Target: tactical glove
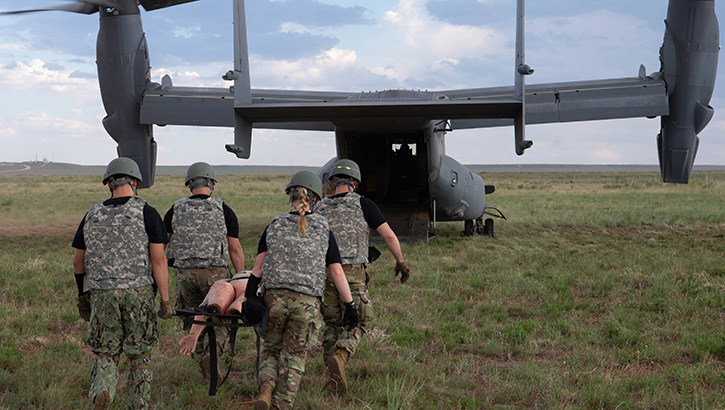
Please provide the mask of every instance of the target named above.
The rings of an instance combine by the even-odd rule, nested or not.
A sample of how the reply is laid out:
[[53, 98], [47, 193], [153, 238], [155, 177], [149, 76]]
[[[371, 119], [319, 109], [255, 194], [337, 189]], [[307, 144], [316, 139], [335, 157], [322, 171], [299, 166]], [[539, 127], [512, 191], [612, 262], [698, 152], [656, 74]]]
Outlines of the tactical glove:
[[261, 282], [261, 278], [257, 277], [253, 275], [250, 275], [246, 286], [245, 292], [245, 296], [248, 301], [253, 297], [257, 296], [257, 291], [259, 286]]
[[410, 275], [410, 272], [405, 261], [401, 262], [397, 262], [395, 268], [395, 275], [397, 278], [398, 274], [401, 274], [400, 282], [403, 284], [407, 281]]
[[163, 319], [168, 319], [172, 317], [173, 313], [170, 300], [161, 300], [160, 303], [160, 307], [159, 316]]
[[264, 303], [261, 298], [255, 294], [249, 298], [242, 303], [241, 318], [244, 323], [254, 325], [261, 323], [264, 317], [266, 310]]
[[87, 297], [87, 294], [83, 294], [78, 297], [78, 301], [77, 306], [80, 317], [84, 320], [88, 322], [90, 321], [91, 311], [91, 307]]
[[359, 317], [354, 301], [349, 303], [345, 303], [345, 311], [343, 319], [342, 326], [348, 326], [347, 331], [350, 331], [357, 327], [359, 323]]

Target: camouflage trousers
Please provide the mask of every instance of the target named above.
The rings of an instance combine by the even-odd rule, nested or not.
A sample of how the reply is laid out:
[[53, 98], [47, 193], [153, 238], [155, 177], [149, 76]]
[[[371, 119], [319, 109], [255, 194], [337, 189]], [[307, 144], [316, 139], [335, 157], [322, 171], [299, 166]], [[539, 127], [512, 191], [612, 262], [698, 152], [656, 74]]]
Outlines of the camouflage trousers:
[[367, 287], [368, 277], [363, 265], [342, 265], [346, 276], [352, 296], [358, 311], [360, 323], [354, 330], [348, 331], [342, 325], [345, 309], [345, 305], [334, 284], [329, 269], [327, 270], [323, 301], [321, 310], [325, 324], [323, 339], [323, 354], [325, 361], [339, 349], [344, 349], [352, 356], [356, 351], [363, 335], [366, 331], [366, 324], [374, 319], [374, 313]]
[[151, 286], [137, 288], [105, 290], [91, 289], [89, 293], [91, 306], [91, 316], [87, 343], [96, 356], [92, 369], [92, 382], [89, 394], [90, 399], [94, 400], [97, 394], [104, 389], [108, 390], [113, 401], [118, 380], [118, 366], [119, 356], [122, 352], [130, 359], [128, 376], [126, 386], [126, 400], [128, 409], [148, 409], [149, 405], [152, 377], [150, 365], [150, 352], [157, 342], [159, 332], [153, 291]]
[[267, 289], [264, 299], [269, 315], [264, 342], [264, 348], [261, 354], [261, 361], [258, 385], [269, 385], [273, 387], [272, 404], [280, 409], [291, 409], [298, 390], [302, 376], [305, 370], [305, 362], [308, 349], [316, 345], [322, 324], [320, 317], [320, 300], [316, 297], [285, 289]]
[[[191, 308], [198, 307], [203, 301], [212, 285], [217, 281], [232, 278], [231, 272], [228, 267], [210, 266], [206, 268], [176, 268], [176, 275], [175, 301], [177, 309]], [[197, 345], [192, 357], [198, 364], [203, 358], [208, 351], [209, 341], [205, 327], [198, 340]], [[228, 343], [228, 328], [224, 327], [215, 327], [216, 340], [219, 350], [223, 353]], [[188, 331], [191, 325], [184, 325], [184, 330]], [[214, 322], [220, 322], [215, 317]]]

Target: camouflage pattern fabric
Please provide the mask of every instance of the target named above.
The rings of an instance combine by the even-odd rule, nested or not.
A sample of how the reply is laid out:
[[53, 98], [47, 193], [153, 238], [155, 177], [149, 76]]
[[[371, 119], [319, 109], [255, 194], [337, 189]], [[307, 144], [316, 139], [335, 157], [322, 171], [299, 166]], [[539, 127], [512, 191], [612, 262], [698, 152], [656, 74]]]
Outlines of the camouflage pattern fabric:
[[134, 288], [151, 285], [154, 281], [152, 274], [148, 246], [149, 241], [145, 228], [143, 213], [145, 203], [141, 198], [132, 197], [126, 204], [119, 206], [104, 206], [102, 201], [92, 205], [85, 219], [83, 231], [86, 246], [85, 261], [89, 289], [123, 289]]
[[177, 309], [193, 308], [199, 306], [203, 301], [212, 285], [219, 280], [226, 280], [232, 277], [231, 273], [228, 267], [214, 266], [206, 268], [180, 268], [176, 270], [176, 281], [175, 296]]
[[319, 312], [320, 308], [319, 298], [284, 289], [268, 289], [263, 298], [269, 314], [263, 350], [261, 354], [259, 381], [260, 386], [267, 384], [273, 387], [272, 406], [281, 409], [291, 409], [305, 369], [306, 352], [317, 343], [322, 323]]
[[[193, 308], [199, 306], [203, 301], [212, 285], [217, 281], [222, 280], [229, 280], [232, 276], [228, 267], [224, 267], [210, 266], [211, 267], [196, 269], [176, 269], [176, 284], [175, 297], [177, 309]], [[198, 364], [208, 350], [209, 341], [206, 328], [204, 328], [197, 342], [197, 345], [192, 357]], [[223, 353], [228, 343], [228, 328], [224, 327], [216, 327], [215, 330], [217, 345]], [[191, 325], [183, 325], [184, 330], [188, 331]], [[212, 321], [221, 322], [216, 317]]]
[[[122, 353], [129, 358], [143, 355], [151, 351], [157, 342], [159, 332], [153, 291], [151, 285], [138, 288], [109, 290], [91, 289], [89, 294], [92, 310], [87, 343], [96, 355], [92, 370], [92, 382], [89, 396], [92, 401], [102, 389], [108, 390], [112, 400], [115, 395], [118, 378], [118, 356]], [[133, 409], [149, 409], [150, 391], [153, 372], [147, 367], [151, 364], [149, 356], [131, 361], [126, 387], [127, 393], [127, 407]]]
[[328, 268], [325, 289], [321, 310], [325, 324], [323, 340], [323, 355], [325, 360], [334, 354], [339, 349], [344, 349], [352, 356], [356, 351], [363, 335], [366, 331], [366, 324], [374, 319], [374, 313], [367, 287], [368, 277], [364, 269], [360, 266], [354, 266], [347, 265], [343, 267], [360, 320], [359, 326], [349, 332], [342, 325], [345, 309], [345, 305], [336, 288]]
[[172, 233], [167, 253], [168, 260], [174, 260], [174, 266], [178, 268], [202, 268], [210, 266], [229, 266], [229, 255], [227, 233], [223, 207], [223, 199], [211, 196], [205, 199], [184, 197], [176, 201], [173, 207]]
[[327, 218], [330, 228], [335, 236], [340, 252], [343, 265], [354, 264], [368, 264], [367, 260], [369, 241], [369, 227], [365, 219], [360, 202], [361, 195], [352, 192], [338, 198], [324, 198], [316, 209], [317, 213]]
[[267, 229], [267, 253], [264, 260], [262, 284], [268, 289], [287, 289], [313, 296], [322, 297], [324, 288], [326, 255], [329, 245], [329, 229], [326, 218], [313, 213], [306, 215], [308, 225], [308, 229], [305, 233], [298, 231], [297, 223], [301, 216], [289, 213], [283, 213], [275, 216]]

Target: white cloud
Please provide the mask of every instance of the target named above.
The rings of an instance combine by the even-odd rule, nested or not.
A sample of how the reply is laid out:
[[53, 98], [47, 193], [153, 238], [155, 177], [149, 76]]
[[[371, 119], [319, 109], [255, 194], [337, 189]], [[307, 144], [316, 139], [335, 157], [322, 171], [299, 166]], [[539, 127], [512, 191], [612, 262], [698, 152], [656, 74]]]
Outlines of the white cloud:
[[534, 19], [528, 20], [526, 24], [526, 48], [527, 62], [537, 70], [530, 81], [566, 81], [583, 79], [612, 78], [637, 75], [639, 64], [648, 65], [648, 73], [659, 70], [658, 48], [661, 43], [663, 30], [656, 31], [651, 29], [646, 21], [629, 15], [602, 10], [574, 16]]
[[49, 115], [45, 112], [26, 112], [4, 120], [0, 118], [0, 124], [3, 123], [11, 127], [22, 127], [24, 138], [39, 137], [49, 135], [60, 138], [75, 139], [97, 138], [97, 133], [98, 127], [90, 125], [84, 122], [60, 117], [54, 117]]
[[[512, 34], [497, 31], [493, 28], [482, 26], [454, 25], [437, 20], [423, 11], [424, 3], [416, 0], [400, 0], [394, 8], [384, 13], [381, 19], [381, 24], [395, 27], [395, 38], [389, 39], [385, 49], [387, 51], [384, 66], [371, 69], [376, 73], [385, 75], [403, 84], [406, 78], [419, 77], [436, 71], [446, 73], [440, 68], [447, 66], [441, 62], [457, 64], [461, 58], [482, 58], [486, 56], [499, 55], [505, 51]], [[445, 81], [447, 77], [443, 73], [439, 79]]]
[[3, 123], [5, 122], [1, 117], [0, 119], [0, 140], [14, 139], [19, 137], [19, 135], [18, 131], [14, 128], [8, 125], [4, 125]]
[[39, 59], [33, 59], [27, 62], [20, 61], [0, 67], [0, 89], [3, 89], [6, 96], [10, 96], [9, 92], [14, 90], [22, 92], [21, 97], [25, 98], [30, 95], [38, 92], [55, 94], [54, 98], [67, 98], [73, 101], [73, 104], [84, 104], [91, 103], [98, 104], [99, 96], [99, 87], [96, 78], [72, 78], [71, 73], [75, 70], [71, 69], [54, 70], [47, 68], [47, 63]]
[[280, 32], [285, 33], [309, 33], [310, 29], [307, 27], [297, 23], [293, 23], [287, 22], [289, 23], [284, 23], [281, 25]]
[[252, 80], [254, 84], [269, 84], [269, 87], [280, 88], [291, 88], [306, 87], [314, 89], [330, 89], [330, 79], [338, 77], [354, 69], [357, 58], [355, 51], [333, 48], [313, 58], [294, 60], [264, 60], [255, 56], [251, 60], [251, 66]]
[[201, 27], [199, 26], [195, 26], [193, 27], [177, 27], [173, 30], [173, 34], [175, 37], [190, 38], [201, 32]]

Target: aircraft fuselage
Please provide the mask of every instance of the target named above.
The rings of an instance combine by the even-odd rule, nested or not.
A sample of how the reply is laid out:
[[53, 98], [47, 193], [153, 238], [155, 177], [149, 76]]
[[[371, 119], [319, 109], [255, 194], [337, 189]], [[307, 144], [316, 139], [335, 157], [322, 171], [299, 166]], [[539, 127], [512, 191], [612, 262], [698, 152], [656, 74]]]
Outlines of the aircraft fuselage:
[[[426, 226], [429, 216], [432, 221], [451, 221], [472, 220], [482, 217], [486, 206], [484, 182], [482, 178], [445, 154], [445, 138], [447, 122], [407, 118], [403, 119], [379, 119], [334, 121], [337, 152], [337, 158], [353, 159], [360, 166], [363, 179], [358, 189], [359, 193], [375, 201], [388, 214], [400, 213], [411, 217], [421, 210], [426, 210]], [[334, 158], [320, 170], [319, 174], [325, 180], [335, 160]], [[398, 226], [396, 232], [415, 229], [413, 220], [406, 226]], [[400, 232], [404, 236], [417, 236], [407, 234]]]

